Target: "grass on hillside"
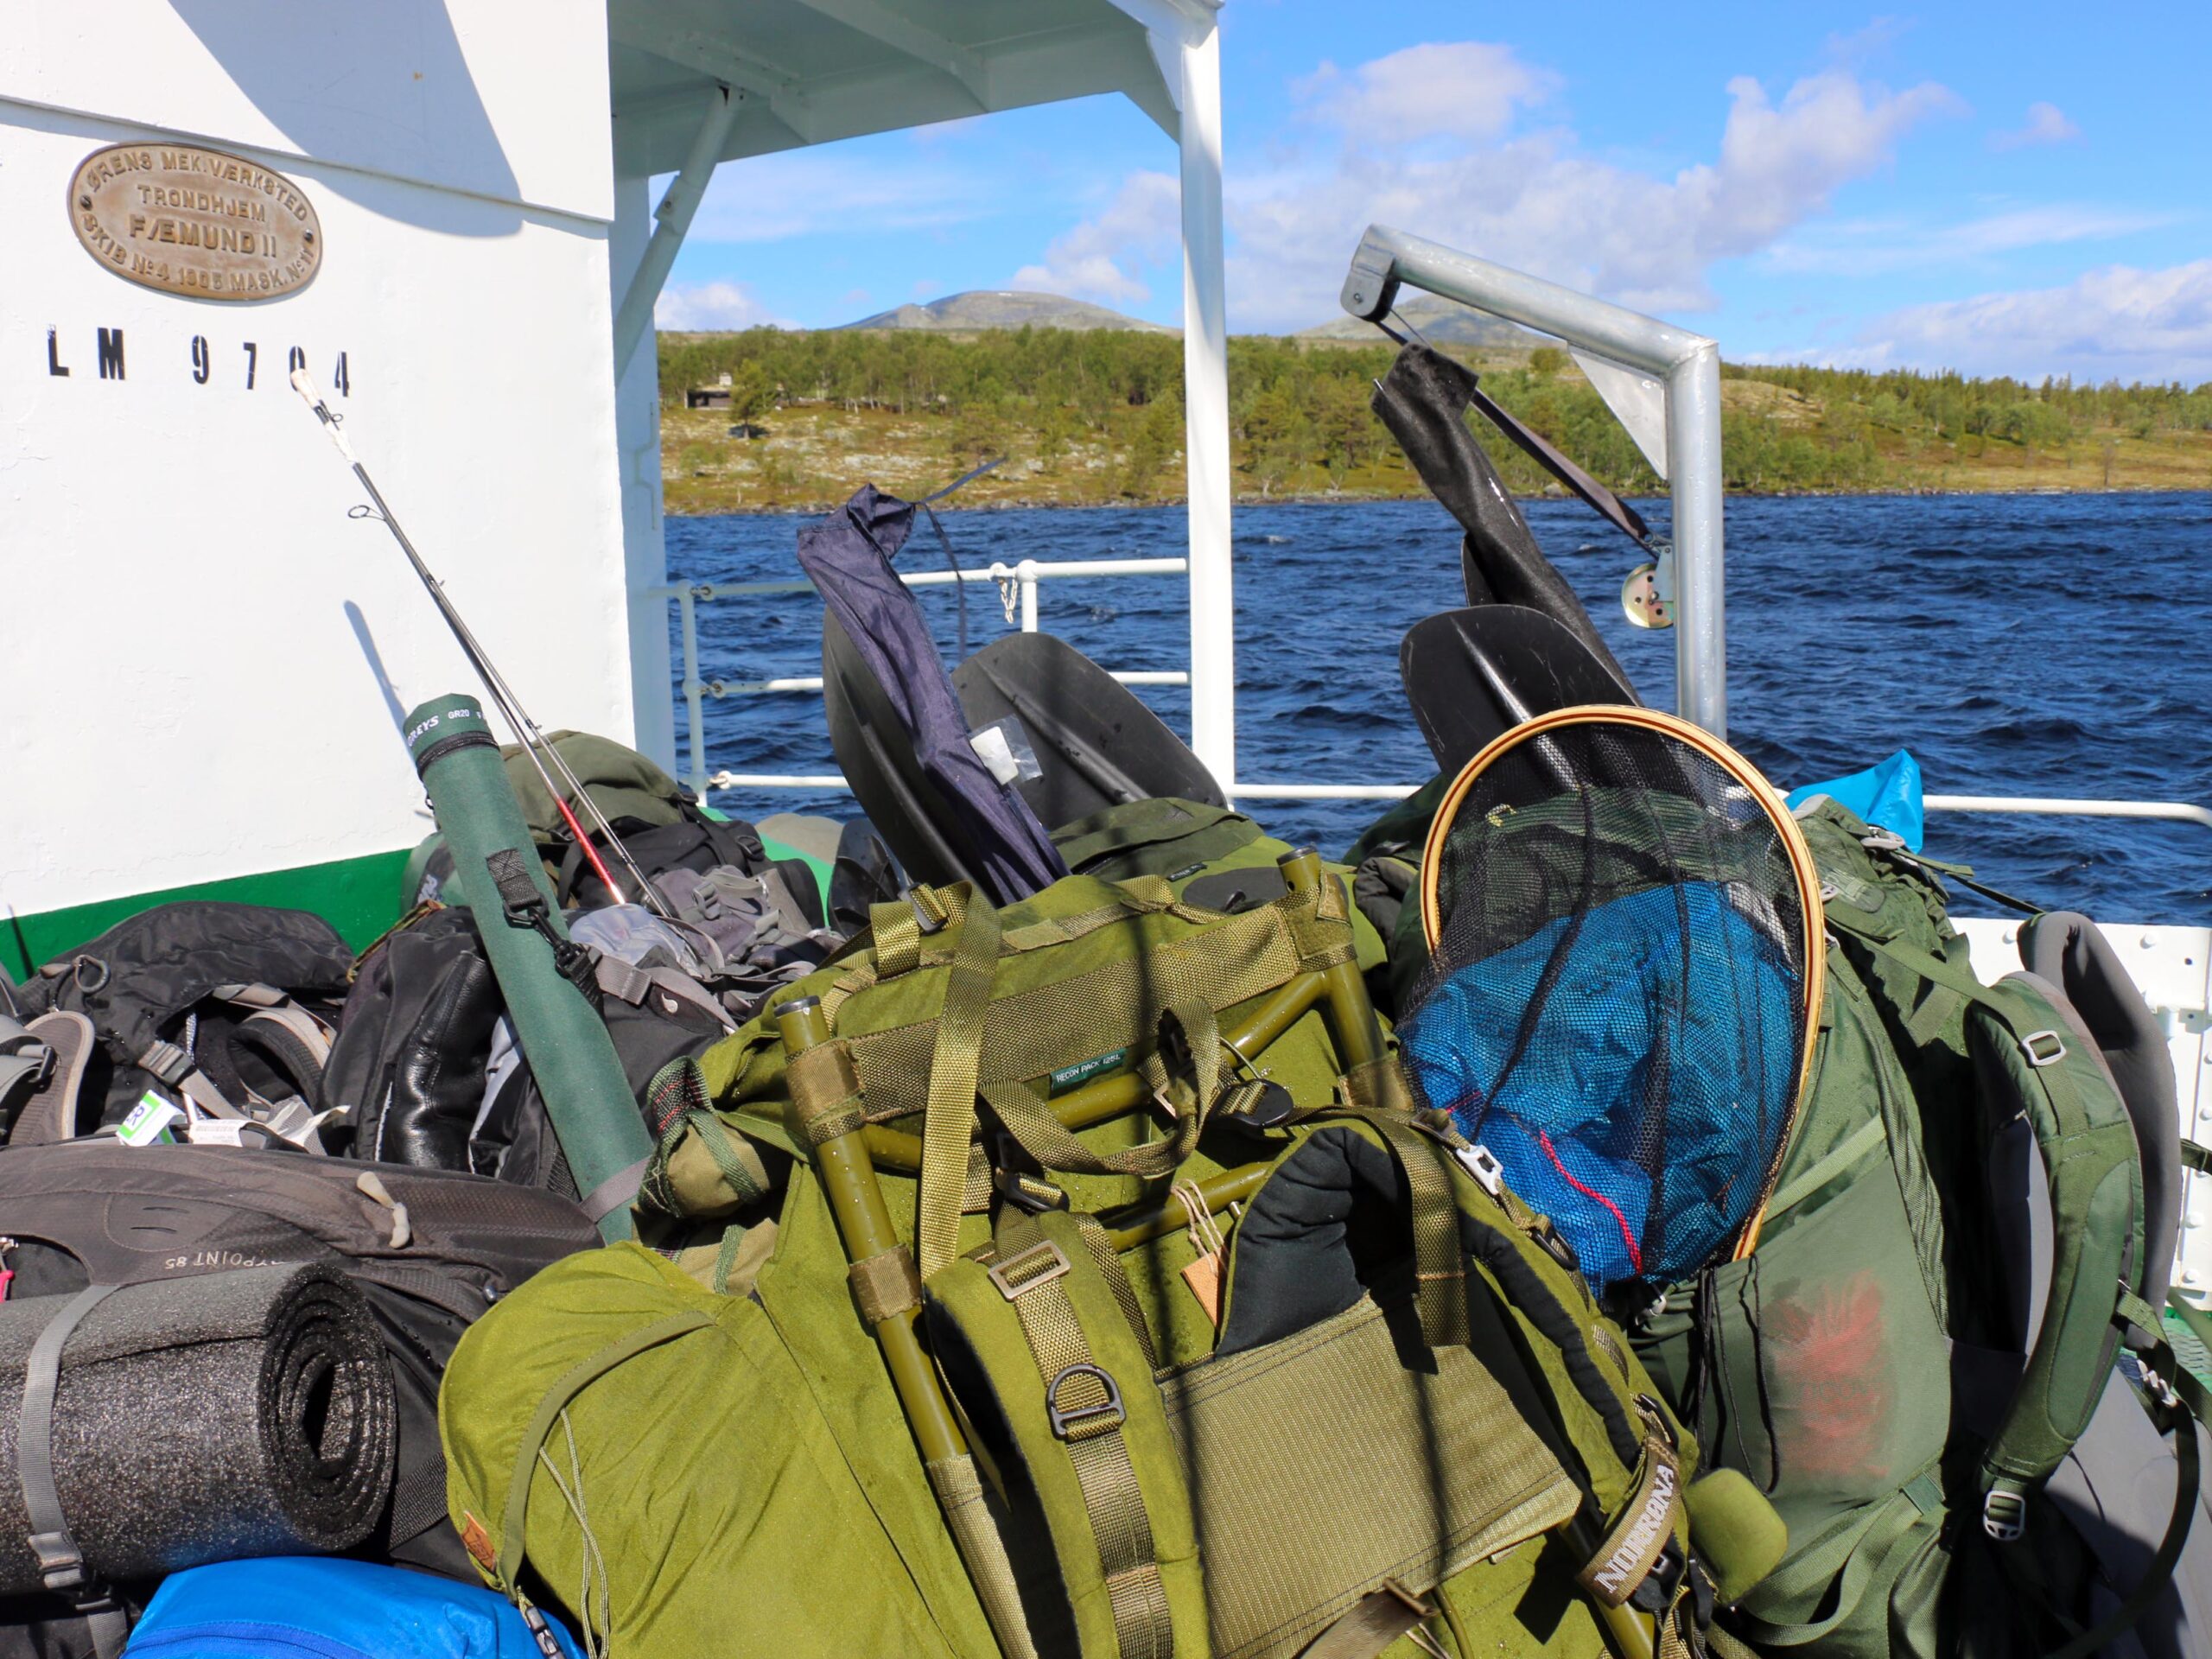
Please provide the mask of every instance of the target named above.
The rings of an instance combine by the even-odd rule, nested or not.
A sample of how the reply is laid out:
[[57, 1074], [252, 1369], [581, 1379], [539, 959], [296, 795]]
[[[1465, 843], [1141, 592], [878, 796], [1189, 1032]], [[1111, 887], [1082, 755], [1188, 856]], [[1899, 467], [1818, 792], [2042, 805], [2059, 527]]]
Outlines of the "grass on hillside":
[[[1179, 501], [1184, 490], [1179, 341], [1170, 337], [1020, 330], [954, 339], [918, 334], [661, 336], [664, 493], [671, 513], [827, 509], [866, 480], [911, 499], [994, 454], [1007, 462], [962, 492], [962, 505], [1146, 505]], [[1727, 365], [1721, 391], [1728, 486], [1763, 492], [2196, 489], [2212, 487], [2212, 387], [2122, 387]], [[1366, 405], [1371, 379], [1389, 368], [1389, 347], [1237, 338], [1230, 349], [1232, 457], [1239, 499], [1402, 498], [1423, 494], [1419, 480]], [[1615, 488], [1643, 494], [1664, 487], [1564, 353], [1487, 350], [1469, 356], [1492, 396]], [[1529, 494], [1553, 487], [1548, 475], [1472, 417], [1510, 487]], [[728, 372], [734, 410], [687, 410], [682, 392]]]

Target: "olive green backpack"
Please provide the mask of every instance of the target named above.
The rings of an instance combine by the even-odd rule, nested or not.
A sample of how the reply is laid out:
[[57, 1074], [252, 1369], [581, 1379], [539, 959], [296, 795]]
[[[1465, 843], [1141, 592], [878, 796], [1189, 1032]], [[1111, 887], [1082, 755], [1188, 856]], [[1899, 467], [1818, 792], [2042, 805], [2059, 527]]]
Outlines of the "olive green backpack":
[[1693, 1482], [1698, 1452], [1550, 1230], [1446, 1124], [1419, 1118], [1365, 995], [1345, 891], [1309, 853], [1284, 861], [1275, 897], [1232, 913], [1192, 904], [1158, 875], [1114, 884], [1078, 874], [996, 912], [956, 887], [878, 908], [861, 942], [658, 1091], [666, 1129], [644, 1191], [643, 1238], [544, 1272], [478, 1322], [449, 1366], [441, 1406], [454, 1521], [492, 1583], [604, 1636], [609, 1653], [738, 1651], [1360, 1658], [1378, 1655], [1737, 1651], [1707, 1616], [1742, 1586], [1699, 1552], [1772, 1515], [1736, 1475]]
[[[1744, 1634], [1764, 1652], [1836, 1656], [2099, 1651], [2158, 1583], [2114, 1586], [2102, 1604], [2138, 1592], [2098, 1631], [2081, 1549], [2040, 1493], [2097, 1408], [2125, 1337], [2138, 1351], [2133, 1382], [2163, 1428], [2180, 1418], [2176, 1391], [2202, 1398], [2165, 1348], [2158, 1309], [2164, 1280], [2149, 1258], [2136, 1126], [2106, 1064], [2058, 988], [2024, 972], [1984, 986], [1946, 918], [1942, 874], [1965, 873], [1916, 856], [1828, 801], [1798, 814], [1822, 878], [1828, 934], [1827, 986], [1809, 1090], [1753, 1253], [1671, 1289], [1659, 1309], [1631, 1327], [1638, 1352], [1716, 1464], [1740, 1471], [1770, 1497], [1789, 1527], [1789, 1555], [1743, 1599]], [[2050, 1273], [2033, 1343], [2024, 1263], [2030, 1247], [2012, 1216], [2035, 1163], [2049, 1189]], [[2187, 1428], [2177, 1439], [2183, 1519], [2195, 1507], [2196, 1440]], [[2151, 1568], [2159, 1581], [2174, 1562], [2164, 1553]]]

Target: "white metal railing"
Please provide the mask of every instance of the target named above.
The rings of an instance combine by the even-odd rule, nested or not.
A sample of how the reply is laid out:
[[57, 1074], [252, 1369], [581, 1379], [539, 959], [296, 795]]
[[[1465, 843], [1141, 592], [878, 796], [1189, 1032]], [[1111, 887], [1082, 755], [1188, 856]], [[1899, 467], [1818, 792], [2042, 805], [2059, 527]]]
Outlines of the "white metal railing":
[[[683, 693], [687, 709], [687, 741], [690, 787], [702, 800], [710, 789], [843, 790], [846, 781], [838, 775], [707, 772], [704, 751], [703, 699], [818, 692], [823, 688], [819, 675], [749, 680], [702, 679], [699, 671], [696, 605], [724, 599], [812, 594], [814, 586], [805, 580], [772, 580], [728, 583], [668, 584], [639, 590], [639, 597], [673, 601], [679, 607]], [[1190, 562], [1183, 557], [1054, 560], [1024, 559], [1012, 565], [995, 561], [982, 569], [903, 573], [899, 579], [910, 588], [991, 582], [998, 587], [1006, 620], [1027, 633], [1039, 631], [1039, 586], [1046, 580], [1187, 574]], [[1191, 679], [1187, 670], [1114, 671], [1112, 677], [1126, 685], [1188, 686]]]

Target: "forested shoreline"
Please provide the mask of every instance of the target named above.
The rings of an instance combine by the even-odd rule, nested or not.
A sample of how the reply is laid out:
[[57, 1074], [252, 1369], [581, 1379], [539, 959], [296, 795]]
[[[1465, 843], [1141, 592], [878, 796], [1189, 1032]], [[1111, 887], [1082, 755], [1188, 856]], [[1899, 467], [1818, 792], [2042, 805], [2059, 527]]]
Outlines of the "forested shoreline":
[[[819, 506], [838, 499], [866, 478], [897, 493], [918, 493], [993, 456], [1007, 463], [969, 488], [966, 505], [1142, 505], [1179, 500], [1183, 489], [1180, 339], [1157, 334], [1027, 328], [958, 335], [918, 331], [763, 330], [659, 336], [665, 491], [671, 512], [706, 512]], [[1729, 489], [1765, 493], [2212, 487], [2212, 386], [2090, 385], [1927, 373], [1726, 364], [1723, 370], [1724, 454]], [[1399, 497], [1421, 494], [1420, 482], [1368, 406], [1373, 380], [1388, 370], [1394, 347], [1241, 335], [1229, 343], [1234, 486], [1241, 499]], [[1493, 397], [1616, 490], [1648, 494], [1664, 486], [1565, 352], [1458, 349]], [[1536, 493], [1551, 482], [1539, 467], [1472, 416], [1510, 488]], [[689, 388], [719, 388], [728, 375], [728, 408], [686, 409]]]

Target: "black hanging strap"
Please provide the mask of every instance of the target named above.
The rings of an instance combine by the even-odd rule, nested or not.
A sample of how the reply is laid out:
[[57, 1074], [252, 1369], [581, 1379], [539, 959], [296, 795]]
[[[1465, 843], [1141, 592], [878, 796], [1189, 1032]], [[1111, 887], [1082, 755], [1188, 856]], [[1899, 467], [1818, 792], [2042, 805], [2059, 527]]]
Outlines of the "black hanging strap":
[[1652, 550], [1649, 526], [1634, 508], [1573, 462], [1541, 436], [1519, 421], [1478, 387], [1471, 394], [1472, 404], [1510, 439], [1577, 496], [1648, 551]]
[[953, 574], [957, 610], [957, 656], [963, 662], [969, 654], [969, 628], [966, 585], [949, 538], [931, 504], [947, 497], [968, 483], [1004, 464], [1007, 457], [1001, 456], [982, 463], [915, 503], [927, 518], [944, 555], [947, 569]]
[[[1474, 372], [1467, 371], [1471, 402], [1499, 430], [1585, 503], [1601, 514], [1647, 551], [1654, 552], [1649, 526], [1635, 509], [1480, 390]], [[1408, 344], [1408, 336], [1378, 319], [1374, 325], [1402, 347]], [[1426, 346], [1428, 343], [1409, 322], [1406, 327]]]
[[551, 950], [556, 970], [597, 1007], [599, 1004], [598, 988], [590, 951], [576, 942], [562, 935], [552, 925], [550, 906], [531, 876], [527, 855], [516, 849], [501, 849], [486, 856], [486, 866], [502, 901], [504, 917], [510, 926], [538, 931]]
[[31, 1529], [28, 1540], [47, 1589], [67, 1599], [87, 1623], [99, 1659], [119, 1659], [129, 1635], [129, 1619], [111, 1590], [87, 1567], [63, 1513], [54, 1480], [52, 1459], [54, 1413], [61, 1353], [69, 1337], [91, 1310], [120, 1286], [89, 1285], [59, 1312], [35, 1339], [26, 1365], [17, 1441], [18, 1477]]

